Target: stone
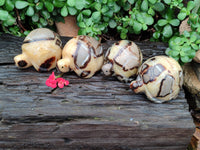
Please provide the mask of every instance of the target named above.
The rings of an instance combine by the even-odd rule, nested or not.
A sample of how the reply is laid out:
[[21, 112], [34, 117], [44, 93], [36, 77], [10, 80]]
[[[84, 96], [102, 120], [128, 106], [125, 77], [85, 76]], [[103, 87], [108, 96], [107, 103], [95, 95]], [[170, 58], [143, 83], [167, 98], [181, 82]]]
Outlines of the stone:
[[186, 19], [182, 21], [179, 27], [179, 31], [180, 35], [183, 34], [184, 31], [189, 31], [187, 32], [191, 31], [191, 29], [188, 23], [187, 23], [189, 18], [186, 18]]
[[195, 57], [193, 59], [195, 62], [200, 63], [200, 51], [199, 49], [196, 53]]
[[61, 36], [73, 37], [78, 35], [78, 32], [79, 28], [76, 21], [76, 16], [68, 16], [64, 18], [65, 22], [66, 23], [61, 22], [57, 22], [55, 23], [56, 25], [58, 34]]
[[200, 64], [194, 63], [196, 62], [190, 62], [192, 63], [188, 63], [183, 66], [184, 80], [184, 84], [183, 84], [188, 90], [191, 94], [196, 95], [200, 98]]

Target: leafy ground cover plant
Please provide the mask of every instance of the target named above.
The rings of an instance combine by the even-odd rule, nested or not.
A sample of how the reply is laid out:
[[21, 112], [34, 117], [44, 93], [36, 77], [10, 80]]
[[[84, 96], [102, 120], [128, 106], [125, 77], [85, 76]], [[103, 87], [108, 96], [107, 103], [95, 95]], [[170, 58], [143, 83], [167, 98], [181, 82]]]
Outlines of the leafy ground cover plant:
[[[145, 33], [151, 41], [162, 41], [166, 42], [171, 41], [169, 48], [166, 52], [169, 55], [175, 58], [181, 62], [187, 62], [191, 60], [193, 55], [190, 56], [184, 55], [180, 51], [175, 57], [176, 49], [174, 51], [173, 40], [178, 40], [173, 36], [178, 36], [180, 39], [185, 38], [185, 40], [180, 40], [187, 42], [191, 39], [185, 35], [179, 37], [179, 33], [178, 28], [182, 20], [189, 16], [189, 23], [193, 31], [199, 33], [200, 28], [199, 25], [199, 10], [200, 0], [188, 1], [186, 6], [183, 0], [106, 0], [35, 0], [0, 0], [0, 32], [4, 32], [19, 36], [23, 36], [28, 34], [32, 30], [39, 27], [47, 27], [56, 30], [54, 23], [56, 21], [64, 21], [64, 17], [70, 15], [75, 15], [77, 18], [77, 23], [80, 28], [79, 34], [88, 35], [98, 38], [107, 35], [111, 36], [118, 39], [125, 39], [136, 40], [135, 37], [139, 40], [141, 40], [141, 36]], [[198, 41], [198, 37], [194, 42], [199, 47]], [[184, 42], [180, 44], [185, 45]]]
[[189, 1], [187, 5], [187, 7], [183, 7], [178, 15], [178, 18], [181, 20], [185, 19], [187, 15], [189, 18], [187, 22], [191, 29], [191, 31], [184, 31], [183, 34], [175, 35], [169, 40], [169, 48], [167, 48], [166, 53], [168, 55], [172, 57], [177, 60], [180, 64], [185, 64], [183, 63], [191, 62], [194, 57], [196, 53], [196, 51], [200, 50], [200, 17], [199, 19], [200, 12], [200, 8], [199, 10], [200, 4], [200, 0], [195, 0], [197, 1]]

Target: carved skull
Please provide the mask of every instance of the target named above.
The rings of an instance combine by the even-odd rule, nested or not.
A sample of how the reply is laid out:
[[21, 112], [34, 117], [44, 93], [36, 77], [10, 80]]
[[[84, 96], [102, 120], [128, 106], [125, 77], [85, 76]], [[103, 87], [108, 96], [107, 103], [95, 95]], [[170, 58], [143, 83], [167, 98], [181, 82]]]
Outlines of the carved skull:
[[36, 70], [41, 72], [46, 71], [48, 71], [56, 67], [56, 62], [61, 58], [62, 48], [62, 43], [58, 35], [54, 32], [49, 29], [45, 28], [39, 28], [30, 32], [24, 40], [22, 46], [22, 54], [18, 55], [14, 57], [15, 64], [20, 68], [29, 68], [27, 67], [33, 66]]
[[78, 76], [85, 78], [89, 78], [93, 76], [98, 70], [100, 70], [103, 64], [103, 57], [104, 59], [103, 53], [103, 49], [101, 45], [97, 40], [92, 37], [81, 35], [82, 36], [77, 36], [68, 41], [64, 47], [62, 54], [62, 59], [57, 62], [57, 66], [60, 71], [64, 73], [70, 71], [70, 70], [75, 72]]
[[121, 40], [121, 41], [114, 43], [111, 47], [107, 52], [106, 55], [106, 59], [105, 63], [102, 68], [103, 73], [107, 76], [112, 75], [117, 77], [120, 81], [124, 81], [127, 82], [132, 79], [129, 78], [136, 76], [139, 67], [142, 63], [142, 58], [143, 60], [142, 54], [139, 48], [134, 42], [127, 40]]
[[149, 59], [142, 64], [138, 71], [138, 76], [136, 80], [131, 82], [130, 87], [135, 93], [145, 93], [148, 99], [156, 103], [160, 103], [174, 99], [177, 97], [181, 87], [182, 87], [183, 81], [183, 74], [181, 66], [179, 65], [177, 61], [172, 58], [165, 56], [156, 56]]

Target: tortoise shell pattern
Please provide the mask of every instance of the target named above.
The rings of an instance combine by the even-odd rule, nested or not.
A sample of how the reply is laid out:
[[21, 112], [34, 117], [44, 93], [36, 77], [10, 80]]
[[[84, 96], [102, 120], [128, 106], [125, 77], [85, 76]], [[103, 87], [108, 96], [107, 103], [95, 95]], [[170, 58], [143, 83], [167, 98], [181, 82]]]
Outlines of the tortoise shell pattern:
[[[78, 36], [77, 45], [77, 47], [75, 51], [73, 56], [72, 57], [74, 58], [74, 62], [76, 69], [85, 69], [88, 65], [91, 59], [91, 57], [94, 57], [95, 60], [97, 58], [103, 56], [103, 48], [102, 48], [100, 43], [97, 44], [96, 47], [94, 47], [95, 45], [90, 42], [93, 42], [93, 38], [86, 36]], [[90, 73], [90, 71], [82, 71], [80, 75], [82, 77], [87, 77]], [[97, 42], [96, 40], [95, 42]]]

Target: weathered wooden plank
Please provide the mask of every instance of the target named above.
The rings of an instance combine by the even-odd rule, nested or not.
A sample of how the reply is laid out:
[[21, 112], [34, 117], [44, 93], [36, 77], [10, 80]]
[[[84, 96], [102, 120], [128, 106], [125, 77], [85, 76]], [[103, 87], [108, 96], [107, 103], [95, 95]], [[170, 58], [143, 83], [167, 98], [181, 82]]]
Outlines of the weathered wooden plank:
[[[4, 130], [3, 134], [8, 134], [7, 138], [1, 134], [0, 139], [3, 143], [2, 146], [10, 148], [21, 148], [25, 145], [25, 148], [41, 148], [48, 148], [53, 149], [58, 148], [65, 149], [102, 149], [142, 149], [148, 150], [157, 149], [185, 149], [185, 145], [182, 143], [184, 132], [186, 132], [181, 129], [173, 129], [169, 128], [163, 129], [160, 128], [151, 130], [147, 129], [142, 129], [136, 124], [131, 126], [127, 126], [110, 124], [102, 123], [104, 124], [98, 124], [87, 122], [87, 124], [73, 122], [69, 123], [61, 123], [63, 124], [54, 123], [26, 124], [17, 124], [13, 125], [9, 132]], [[169, 135], [168, 132], [172, 133], [178, 131], [179, 134], [173, 134]], [[20, 131], [23, 134], [19, 134]]]
[[[78, 77], [73, 73], [68, 73], [62, 76], [70, 81], [69, 86], [62, 89], [53, 90], [45, 85], [45, 81], [52, 72], [42, 73], [38, 73], [32, 68], [24, 70], [17, 69], [14, 65], [13, 57], [21, 52], [20, 45], [23, 39], [5, 35], [0, 37], [0, 125], [0, 148], [27, 149], [103, 149], [143, 149], [147, 150], [168, 149], [172, 150], [185, 149], [188, 145], [194, 131], [194, 127], [192, 119], [188, 110], [188, 106], [183, 89], [177, 99], [163, 104], [155, 104], [147, 100], [144, 94], [135, 94], [129, 89], [129, 85], [118, 81], [113, 77], [105, 78], [100, 71], [95, 76], [90, 79], [82, 79]], [[141, 47], [145, 59], [152, 56], [164, 54], [166, 46], [164, 43], [136, 42]], [[110, 43], [104, 43], [105, 50], [112, 42]], [[62, 38], [65, 43], [69, 38]]]

